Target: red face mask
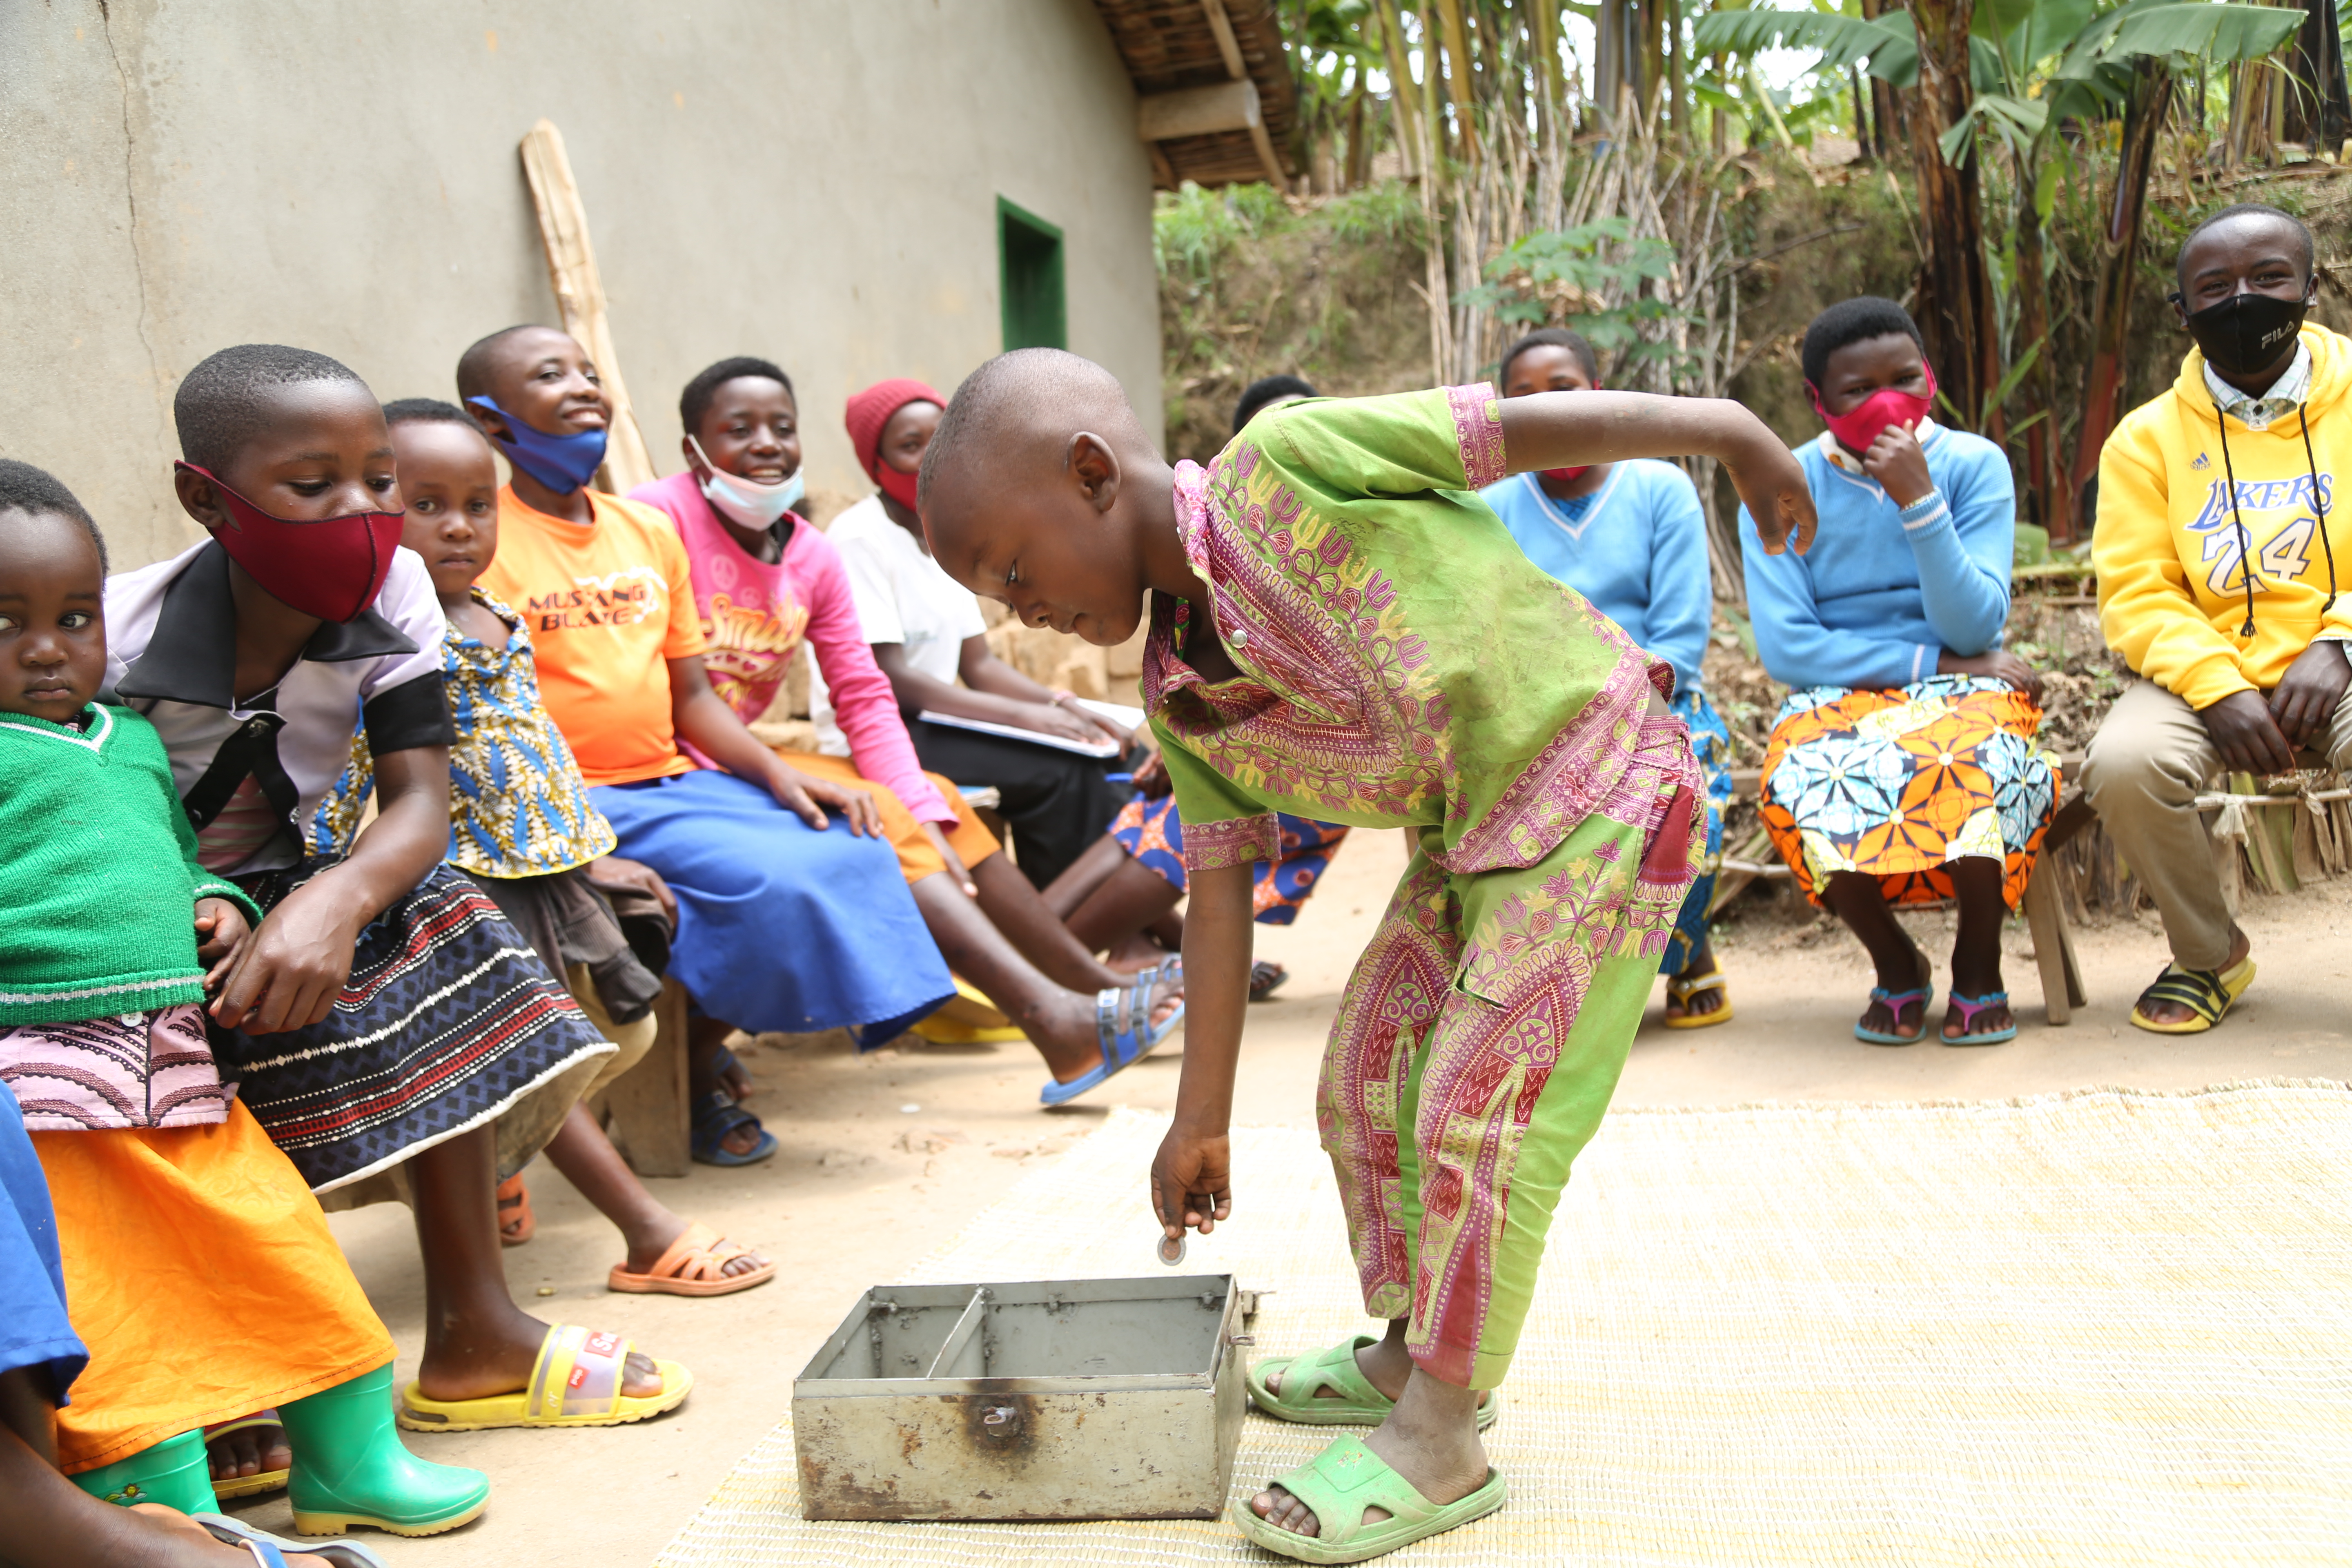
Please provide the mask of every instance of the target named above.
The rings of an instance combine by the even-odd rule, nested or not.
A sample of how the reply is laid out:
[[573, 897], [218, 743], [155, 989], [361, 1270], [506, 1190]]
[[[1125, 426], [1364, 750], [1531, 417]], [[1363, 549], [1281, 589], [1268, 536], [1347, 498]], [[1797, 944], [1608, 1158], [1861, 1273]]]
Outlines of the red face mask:
[[204, 468], [182, 462], [174, 468], [201, 476], [215, 486], [231, 520], [228, 526], [212, 531], [226, 551], [264, 590], [295, 610], [328, 621], [349, 622], [367, 608], [383, 590], [402, 537], [403, 511], [370, 511], [310, 521], [282, 519], [260, 510]]
[[1911, 394], [1893, 387], [1879, 389], [1844, 415], [1832, 416], [1824, 408], [1819, 391], [1807, 383], [1814, 409], [1837, 441], [1853, 454], [1864, 453], [1885, 429], [1896, 425], [1910, 429], [1929, 414], [1938, 386], [1931, 365], [1924, 366], [1927, 386], [1925, 395]]
[[910, 510], [918, 510], [919, 474], [905, 472], [894, 467], [886, 460], [877, 460], [875, 478], [883, 491]]

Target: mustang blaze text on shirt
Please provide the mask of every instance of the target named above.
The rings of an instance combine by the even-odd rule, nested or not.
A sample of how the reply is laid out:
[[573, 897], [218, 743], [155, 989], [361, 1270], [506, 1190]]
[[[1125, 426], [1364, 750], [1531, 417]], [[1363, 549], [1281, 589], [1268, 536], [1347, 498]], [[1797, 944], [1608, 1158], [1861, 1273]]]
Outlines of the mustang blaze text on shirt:
[[520, 614], [534, 645], [541, 696], [591, 786], [619, 784], [688, 772], [694, 766], [676, 745], [667, 659], [700, 656], [705, 650], [683, 546], [663, 513], [639, 503], [589, 490], [594, 522], [581, 526], [522, 504], [509, 487], [500, 492], [499, 550], [479, 585]]

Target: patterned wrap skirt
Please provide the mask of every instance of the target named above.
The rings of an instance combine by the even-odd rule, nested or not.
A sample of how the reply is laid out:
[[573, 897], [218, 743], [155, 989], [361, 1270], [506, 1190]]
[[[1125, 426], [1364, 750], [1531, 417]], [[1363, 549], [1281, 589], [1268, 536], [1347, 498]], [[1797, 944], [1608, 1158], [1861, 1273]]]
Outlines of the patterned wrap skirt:
[[[1254, 919], [1259, 923], [1285, 925], [1292, 923], [1349, 830], [1349, 826], [1277, 813], [1282, 854], [1276, 861], [1252, 860]], [[1108, 831], [1129, 854], [1182, 893], [1187, 886], [1181, 818], [1172, 794], [1152, 799], [1137, 796], [1120, 811]]]
[[1706, 834], [1704, 857], [1696, 862], [1696, 877], [1678, 912], [1658, 972], [1677, 975], [1686, 969], [1696, 948], [1707, 939], [1707, 910], [1712, 901], [1721, 858], [1725, 814], [1732, 801], [1733, 786], [1729, 769], [1730, 740], [1726, 723], [1701, 690], [1695, 688], [1677, 693], [1669, 705], [1671, 712], [1687, 725], [1692, 748], [1706, 781]]
[[1761, 816], [1775, 846], [1811, 902], [1825, 907], [1823, 889], [1831, 874], [1847, 870], [1877, 878], [1889, 904], [1935, 903], [1954, 896], [1948, 862], [1970, 856], [2001, 859], [2009, 908], [2018, 907], [2060, 793], [2059, 769], [2035, 741], [2042, 712], [2025, 694], [1999, 680], [1971, 676], [1938, 676], [1898, 689], [1852, 689], [1822, 686], [1789, 696], [1770, 736], [1762, 778]]
[[[313, 1192], [325, 1193], [389, 1170], [430, 1145], [496, 1121], [527, 1098], [614, 1052], [514, 926], [473, 882], [444, 862], [362, 931], [349, 977], [325, 1023], [267, 1036], [209, 1026], [219, 1071]], [[236, 879], [266, 912], [338, 859], [315, 856], [294, 868]], [[502, 1145], [501, 1170], [511, 1162]]]

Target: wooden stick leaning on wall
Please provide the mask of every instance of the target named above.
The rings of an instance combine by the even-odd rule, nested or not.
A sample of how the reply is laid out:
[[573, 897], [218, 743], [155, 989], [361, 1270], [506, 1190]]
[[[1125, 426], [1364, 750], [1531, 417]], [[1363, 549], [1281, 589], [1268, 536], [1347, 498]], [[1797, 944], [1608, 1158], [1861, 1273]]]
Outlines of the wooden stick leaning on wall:
[[521, 141], [520, 152], [533, 200], [554, 294], [565, 330], [582, 343], [597, 367], [613, 409], [606, 458], [599, 476], [600, 488], [617, 495], [658, 478], [625, 385], [610, 329], [606, 299], [590, 238], [584, 210], [559, 129], [541, 118]]

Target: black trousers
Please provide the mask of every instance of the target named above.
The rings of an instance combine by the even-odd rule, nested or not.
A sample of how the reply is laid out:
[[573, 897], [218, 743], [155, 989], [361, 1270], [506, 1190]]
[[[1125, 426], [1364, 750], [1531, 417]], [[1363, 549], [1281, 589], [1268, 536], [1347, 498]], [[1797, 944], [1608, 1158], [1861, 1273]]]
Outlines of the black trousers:
[[1122, 767], [1118, 759], [1095, 759], [1045, 746], [910, 719], [908, 726], [922, 766], [961, 784], [994, 787], [1001, 793], [998, 811], [1013, 831], [1015, 863], [1036, 887], [1045, 888], [1105, 833], [1132, 790], [1108, 782], [1108, 773]]

